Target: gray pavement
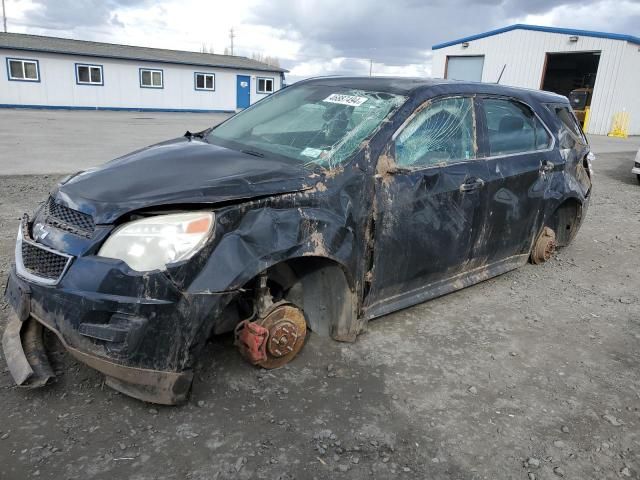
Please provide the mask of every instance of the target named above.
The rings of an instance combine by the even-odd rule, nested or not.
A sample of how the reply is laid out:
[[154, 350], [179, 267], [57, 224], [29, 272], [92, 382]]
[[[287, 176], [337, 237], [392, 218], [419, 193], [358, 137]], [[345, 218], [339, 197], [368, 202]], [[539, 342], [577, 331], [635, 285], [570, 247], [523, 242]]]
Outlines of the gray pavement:
[[617, 138], [600, 135], [588, 135], [589, 142], [593, 150], [596, 154], [603, 153], [617, 153], [634, 152], [640, 149], [640, 136], [635, 136], [624, 139]]
[[[167, 113], [92, 111], [67, 111], [43, 110], [0, 109], [0, 175], [39, 174], [70, 173], [100, 164], [139, 148], [184, 134], [185, 130], [198, 131], [218, 123], [227, 118], [228, 114]], [[640, 136], [627, 139], [610, 138], [605, 136], [589, 136], [595, 153], [615, 153], [637, 151], [640, 147]]]
[[70, 173], [100, 164], [145, 146], [182, 135], [188, 130], [196, 132], [227, 119], [229, 114], [131, 112], [0, 109], [0, 175]]

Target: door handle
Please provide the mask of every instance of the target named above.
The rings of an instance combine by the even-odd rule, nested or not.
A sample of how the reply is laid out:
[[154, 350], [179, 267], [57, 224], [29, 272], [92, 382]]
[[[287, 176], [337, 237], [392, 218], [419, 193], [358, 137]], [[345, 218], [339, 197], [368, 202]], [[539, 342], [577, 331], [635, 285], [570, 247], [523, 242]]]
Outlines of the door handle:
[[474, 178], [466, 181], [462, 184], [460, 186], [459, 190], [462, 192], [466, 192], [475, 190], [483, 187], [485, 183], [482, 179], [478, 178]]
[[555, 167], [555, 165], [551, 162], [545, 160], [545, 161], [542, 162], [541, 165], [540, 169], [542, 173], [551, 172]]

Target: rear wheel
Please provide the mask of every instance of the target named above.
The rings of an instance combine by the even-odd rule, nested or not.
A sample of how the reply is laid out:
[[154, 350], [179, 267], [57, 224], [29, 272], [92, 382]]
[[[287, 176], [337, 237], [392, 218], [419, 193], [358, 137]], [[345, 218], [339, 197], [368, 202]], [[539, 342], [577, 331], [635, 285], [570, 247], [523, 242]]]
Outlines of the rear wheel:
[[530, 257], [532, 264], [540, 264], [549, 260], [555, 251], [556, 247], [556, 236], [554, 231], [548, 227], [544, 227], [544, 228], [534, 245]]
[[640, 185], [640, 174], [637, 174], [637, 180]]

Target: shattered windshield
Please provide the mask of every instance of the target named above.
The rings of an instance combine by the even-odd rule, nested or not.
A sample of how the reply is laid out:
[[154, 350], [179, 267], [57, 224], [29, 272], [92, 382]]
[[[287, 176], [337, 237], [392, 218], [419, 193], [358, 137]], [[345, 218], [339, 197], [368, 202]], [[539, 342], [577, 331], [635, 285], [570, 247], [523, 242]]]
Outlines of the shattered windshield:
[[370, 136], [387, 116], [405, 101], [405, 97], [393, 94], [313, 84], [287, 88], [278, 94], [267, 98], [212, 130], [207, 137], [208, 142], [236, 149], [258, 156], [273, 154], [285, 156], [305, 164], [316, 164], [326, 168], [333, 168], [343, 163], [355, 152], [363, 140]]

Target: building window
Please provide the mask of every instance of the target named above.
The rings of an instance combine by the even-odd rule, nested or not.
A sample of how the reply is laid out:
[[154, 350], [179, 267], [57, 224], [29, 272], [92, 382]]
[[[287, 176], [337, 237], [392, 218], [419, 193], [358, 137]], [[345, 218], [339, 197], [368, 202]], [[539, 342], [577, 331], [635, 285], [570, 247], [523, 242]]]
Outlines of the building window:
[[163, 70], [142, 69], [141, 67], [140, 72], [140, 86], [143, 88], [163, 88]]
[[76, 70], [76, 83], [83, 85], [104, 85], [103, 80], [103, 68], [101, 65], [97, 65], [75, 64]]
[[267, 94], [269, 93], [273, 93], [274, 89], [274, 79], [270, 78], [258, 77], [257, 80], [257, 93]]
[[195, 89], [200, 90], [215, 91], [215, 74], [195, 72]]
[[39, 70], [39, 62], [36, 60], [23, 59], [11, 58], [7, 58], [8, 79], [14, 81], [21, 81], [38, 82], [40, 81]]

